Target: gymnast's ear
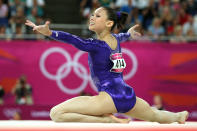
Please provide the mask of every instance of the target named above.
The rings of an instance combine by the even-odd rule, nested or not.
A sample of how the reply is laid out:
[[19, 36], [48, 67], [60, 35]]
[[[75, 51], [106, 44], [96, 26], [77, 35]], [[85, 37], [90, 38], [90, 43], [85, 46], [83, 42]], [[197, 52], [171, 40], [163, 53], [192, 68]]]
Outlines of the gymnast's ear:
[[105, 25], [106, 25], [107, 28], [111, 28], [113, 26], [114, 22], [115, 21], [107, 20]]

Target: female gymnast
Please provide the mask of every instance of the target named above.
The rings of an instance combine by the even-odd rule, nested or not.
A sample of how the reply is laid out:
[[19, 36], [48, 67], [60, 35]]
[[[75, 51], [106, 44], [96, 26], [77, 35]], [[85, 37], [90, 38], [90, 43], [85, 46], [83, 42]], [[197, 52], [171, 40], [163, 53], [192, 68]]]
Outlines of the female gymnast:
[[127, 33], [123, 33], [115, 34], [111, 32], [116, 28], [122, 28], [125, 22], [128, 15], [122, 12], [116, 12], [112, 9], [107, 7], [101, 7], [96, 9], [90, 18], [89, 25], [89, 30], [90, 30], [96, 33], [97, 39], [83, 39], [77, 36], [70, 34], [66, 32], [50, 30], [49, 27], [50, 22], [48, 21], [43, 25], [36, 25], [30, 21], [28, 19], [25, 24], [33, 28], [34, 31], [37, 31], [44, 35], [56, 40], [67, 43], [71, 44], [77, 48], [83, 51], [88, 52], [88, 60], [92, 79], [98, 89], [99, 94], [95, 96], [81, 96], [70, 99], [64, 102], [57, 105], [51, 109], [50, 114], [51, 119], [56, 122], [84, 122], [107, 123], [129, 123], [129, 119], [119, 119], [112, 114], [119, 112], [137, 119], [154, 122], [165, 123], [170, 123], [177, 122], [181, 124], [185, 122], [189, 113], [186, 111], [176, 113], [165, 111], [161, 111], [150, 107], [148, 103], [142, 99], [136, 96], [134, 90], [128, 85], [124, 82], [122, 74], [123, 71], [126, 66], [126, 64], [122, 56], [121, 51], [120, 43], [126, 40], [130, 37], [134, 39], [140, 36], [140, 34], [134, 30], [139, 26], [137, 25], [130, 28]]

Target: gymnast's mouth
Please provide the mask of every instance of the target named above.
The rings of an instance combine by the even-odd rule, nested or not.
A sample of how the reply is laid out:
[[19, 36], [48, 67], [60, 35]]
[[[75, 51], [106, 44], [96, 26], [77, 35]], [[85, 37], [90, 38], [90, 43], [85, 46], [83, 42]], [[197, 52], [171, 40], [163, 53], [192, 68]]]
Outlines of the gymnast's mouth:
[[94, 22], [90, 22], [89, 25], [91, 26], [96, 24]]

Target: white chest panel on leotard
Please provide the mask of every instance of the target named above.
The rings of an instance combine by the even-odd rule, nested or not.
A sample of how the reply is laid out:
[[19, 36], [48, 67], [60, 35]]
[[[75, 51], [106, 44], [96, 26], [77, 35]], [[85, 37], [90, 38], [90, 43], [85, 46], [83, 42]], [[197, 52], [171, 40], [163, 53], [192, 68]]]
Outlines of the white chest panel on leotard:
[[110, 57], [111, 61], [113, 62], [113, 66], [110, 71], [113, 72], [119, 73], [123, 72], [123, 71], [126, 67], [126, 63], [123, 57], [122, 58], [122, 53], [113, 53], [115, 54], [111, 54]]

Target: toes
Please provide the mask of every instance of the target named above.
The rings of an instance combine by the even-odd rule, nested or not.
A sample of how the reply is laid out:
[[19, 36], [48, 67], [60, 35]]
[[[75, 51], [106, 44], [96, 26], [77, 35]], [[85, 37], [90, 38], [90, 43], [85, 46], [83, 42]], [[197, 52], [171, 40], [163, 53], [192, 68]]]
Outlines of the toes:
[[182, 111], [184, 112], [180, 112], [180, 120], [177, 122], [180, 124], [185, 124], [185, 122], [188, 118], [189, 114], [187, 111]]

